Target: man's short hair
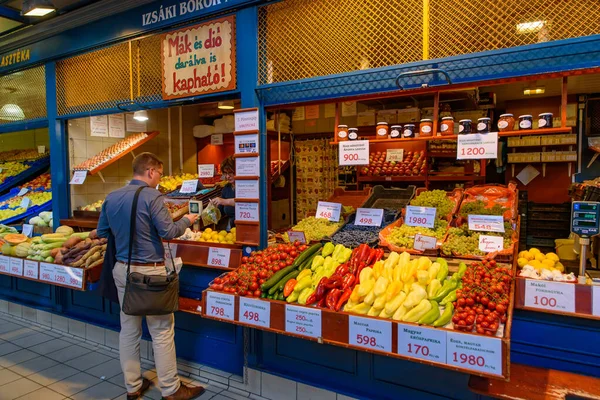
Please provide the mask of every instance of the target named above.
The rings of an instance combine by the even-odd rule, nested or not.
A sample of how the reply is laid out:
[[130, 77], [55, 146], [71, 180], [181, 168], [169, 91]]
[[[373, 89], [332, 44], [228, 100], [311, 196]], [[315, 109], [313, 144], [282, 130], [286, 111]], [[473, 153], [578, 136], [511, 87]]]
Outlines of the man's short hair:
[[155, 155], [149, 152], [145, 152], [140, 154], [135, 157], [132, 163], [133, 173], [137, 175], [144, 175], [145, 171], [152, 168], [156, 169], [163, 166], [163, 162]]

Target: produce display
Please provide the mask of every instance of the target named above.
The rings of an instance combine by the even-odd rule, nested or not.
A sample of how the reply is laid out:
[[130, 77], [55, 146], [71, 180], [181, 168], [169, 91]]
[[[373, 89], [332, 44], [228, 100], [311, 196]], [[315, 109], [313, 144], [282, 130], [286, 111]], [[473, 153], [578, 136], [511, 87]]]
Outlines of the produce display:
[[[182, 185], [183, 181], [197, 179], [198, 177], [197, 175], [188, 173], [172, 176], [163, 176], [159, 183], [159, 189], [164, 192], [170, 192], [175, 190]], [[188, 196], [191, 194], [186, 194], [184, 195]]]
[[39, 213], [39, 215], [31, 218], [28, 222], [29, 224], [40, 227], [48, 227], [52, 228], [53, 226], [53, 216], [52, 211], [46, 211]]
[[103, 263], [107, 245], [107, 240], [103, 238], [98, 238], [95, 230], [84, 233], [72, 233], [67, 240], [63, 242], [54, 255], [55, 259], [54, 263], [76, 267], [85, 268], [93, 268]]
[[21, 189], [25, 188], [29, 190], [42, 190], [49, 191], [51, 188], [51, 177], [50, 173], [44, 173], [30, 181], [18, 187]]
[[385, 235], [384, 240], [387, 245], [391, 245], [403, 249], [413, 249], [414, 245], [415, 235], [417, 234], [434, 237], [439, 241], [441, 241], [446, 233], [448, 228], [448, 221], [441, 219], [436, 219], [434, 222], [434, 229], [418, 226], [411, 226], [404, 224], [399, 226], [395, 226]]
[[425, 151], [415, 152], [405, 150], [402, 161], [386, 161], [387, 152], [381, 152], [371, 153], [369, 159], [369, 166], [359, 167], [360, 175], [365, 176], [425, 176], [427, 169]]
[[188, 212], [188, 203], [186, 202], [177, 202], [165, 201], [164, 203], [166, 208], [167, 208], [171, 215], [174, 220], [181, 217], [182, 216], [186, 213]]
[[466, 219], [468, 214], [479, 215], [503, 215], [506, 220], [515, 219], [517, 216], [516, 208], [517, 204], [517, 194], [515, 185], [512, 183], [506, 186], [496, 185], [482, 185], [473, 187], [465, 190], [459, 213], [459, 218]]
[[384, 210], [382, 221], [380, 226], [372, 226], [356, 225], [355, 215], [350, 217], [349, 221], [331, 236], [331, 241], [335, 244], [341, 244], [347, 247], [354, 248], [364, 243], [374, 245], [378, 240], [380, 231], [382, 227], [393, 221], [397, 213], [390, 210]]
[[564, 282], [576, 282], [577, 279], [574, 273], [566, 274], [565, 269], [557, 254], [552, 252], [544, 254], [536, 248], [532, 248], [528, 250], [522, 251], [518, 254], [517, 263], [518, 267], [523, 269], [519, 272], [519, 276], [528, 278]]
[[512, 248], [514, 241], [513, 239], [514, 231], [511, 223], [505, 221], [504, 225], [505, 233], [469, 231], [467, 222], [458, 227], [451, 227], [448, 231], [447, 237], [441, 247], [442, 254], [449, 256], [472, 256], [481, 257], [487, 254], [479, 249], [479, 238], [481, 235], [490, 236], [501, 236], [504, 238], [503, 245], [503, 250], [508, 251]]
[[433, 190], [429, 191], [424, 191], [410, 201], [410, 206], [431, 207], [437, 209], [436, 217], [441, 219], [452, 215], [457, 203], [457, 200], [453, 200], [453, 198], [449, 197], [448, 193], [442, 190]]
[[102, 205], [104, 201], [102, 199], [88, 205], [86, 205], [80, 208], [81, 211], [88, 211], [97, 212], [101, 211]]
[[135, 133], [125, 138], [103, 150], [98, 154], [83, 162], [73, 167], [73, 170], [92, 170], [97, 167], [124, 153], [129, 152], [132, 147], [148, 137], [148, 134], [144, 133]]
[[199, 231], [195, 232], [188, 228], [183, 235], [178, 238], [178, 240], [186, 240], [211, 243], [231, 244], [229, 245], [235, 244], [236, 240], [236, 228], [234, 227], [228, 232], [224, 230], [218, 231], [212, 230], [211, 228], [207, 228], [203, 231]]
[[29, 167], [25, 163], [21, 162], [13, 161], [8, 161], [6, 162], [0, 162], [0, 184], [2, 184], [9, 178], [16, 176], [27, 169]]
[[48, 155], [48, 153], [39, 153], [36, 148], [31, 148], [29, 149], [19, 149], [4, 151], [0, 152], [0, 162], [13, 161], [22, 161], [26, 160], [29, 161], [33, 161], [44, 157]]
[[[22, 215], [23, 217], [27, 216], [29, 210], [34, 210], [33, 206], [39, 206], [48, 204], [52, 198], [51, 192], [49, 191], [29, 191], [21, 196], [16, 195], [0, 202], [0, 222], [11, 220]], [[21, 204], [24, 198], [28, 198], [31, 202], [28, 208], [21, 207]]]
[[[325, 237], [331, 236], [336, 230], [342, 226], [343, 222], [330, 222], [328, 219], [318, 218], [311, 216], [303, 219], [290, 230], [304, 232], [305, 237], [308, 242], [321, 240]], [[290, 241], [286, 232], [283, 237], [286, 242]]]

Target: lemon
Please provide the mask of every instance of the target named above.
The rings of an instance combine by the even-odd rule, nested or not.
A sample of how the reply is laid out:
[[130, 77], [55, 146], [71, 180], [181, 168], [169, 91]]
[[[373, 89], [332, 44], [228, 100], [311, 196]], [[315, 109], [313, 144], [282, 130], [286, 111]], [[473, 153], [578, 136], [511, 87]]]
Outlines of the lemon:
[[206, 228], [204, 232], [209, 234], [213, 232], [211, 228]]
[[535, 260], [542, 262], [544, 259], [545, 261], [545, 256], [541, 253], [539, 253], [535, 255]]
[[555, 265], [555, 267], [559, 272], [564, 273], [565, 269], [562, 263], [558, 262]]
[[521, 257], [522, 258], [518, 258], [518, 266], [522, 268], [526, 265], [528, 264], [528, 259]]
[[529, 248], [529, 253], [533, 254], [534, 256], [541, 253], [539, 249], [535, 248], [531, 248], [530, 250]]
[[555, 261], [554, 261], [550, 259], [544, 259], [542, 262], [542, 266], [546, 268], [551, 269], [555, 268]]
[[552, 252], [546, 254], [546, 258], [555, 261], [559, 261], [559, 259], [558, 255]]
[[220, 234], [218, 235], [223, 237], [227, 235], [227, 232], [224, 230], [222, 230], [218, 233]]
[[525, 258], [526, 260], [530, 260], [534, 259], [534, 257], [530, 252], [526, 251], [521, 251], [518, 256], [518, 258]]
[[536, 260], [532, 260], [528, 262], [529, 265], [533, 267], [538, 271], [541, 269], [542, 265], [542, 263], [540, 261]]

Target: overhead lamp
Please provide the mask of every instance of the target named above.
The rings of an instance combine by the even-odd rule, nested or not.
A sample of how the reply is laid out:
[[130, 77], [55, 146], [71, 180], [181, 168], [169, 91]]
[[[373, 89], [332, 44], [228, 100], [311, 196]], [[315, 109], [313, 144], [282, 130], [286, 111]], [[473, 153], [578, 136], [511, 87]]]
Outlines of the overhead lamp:
[[528, 22], [520, 23], [516, 25], [517, 32], [521, 34], [532, 33], [540, 31], [546, 24], [546, 21], [531, 21], [533, 22]]
[[5, 104], [0, 110], [0, 119], [10, 121], [17, 121], [25, 119], [24, 111], [18, 105], [14, 104]]
[[22, 9], [21, 14], [28, 17], [39, 17], [44, 16], [52, 12], [56, 11], [56, 9], [50, 0], [24, 0], [22, 5]]
[[149, 119], [148, 114], [146, 110], [140, 110], [134, 112], [133, 119], [134, 119], [141, 122], [147, 121]]
[[535, 88], [526, 88], [523, 90], [523, 94], [526, 95], [533, 95], [544, 94], [545, 92], [545, 87], [537, 87]]
[[222, 101], [218, 102], [218, 109], [229, 110], [231, 110], [235, 108], [234, 103], [232, 100], [227, 100], [229, 101]]

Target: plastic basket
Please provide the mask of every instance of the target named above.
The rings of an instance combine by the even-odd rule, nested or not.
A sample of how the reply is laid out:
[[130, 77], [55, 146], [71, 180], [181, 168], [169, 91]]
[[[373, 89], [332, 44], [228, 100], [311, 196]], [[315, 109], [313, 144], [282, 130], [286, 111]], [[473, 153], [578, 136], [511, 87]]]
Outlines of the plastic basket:
[[404, 189], [387, 189], [380, 185], [374, 187], [372, 192], [368, 199], [362, 205], [363, 208], [382, 208], [387, 209], [400, 210], [409, 203], [414, 196], [416, 188], [413, 184]]

